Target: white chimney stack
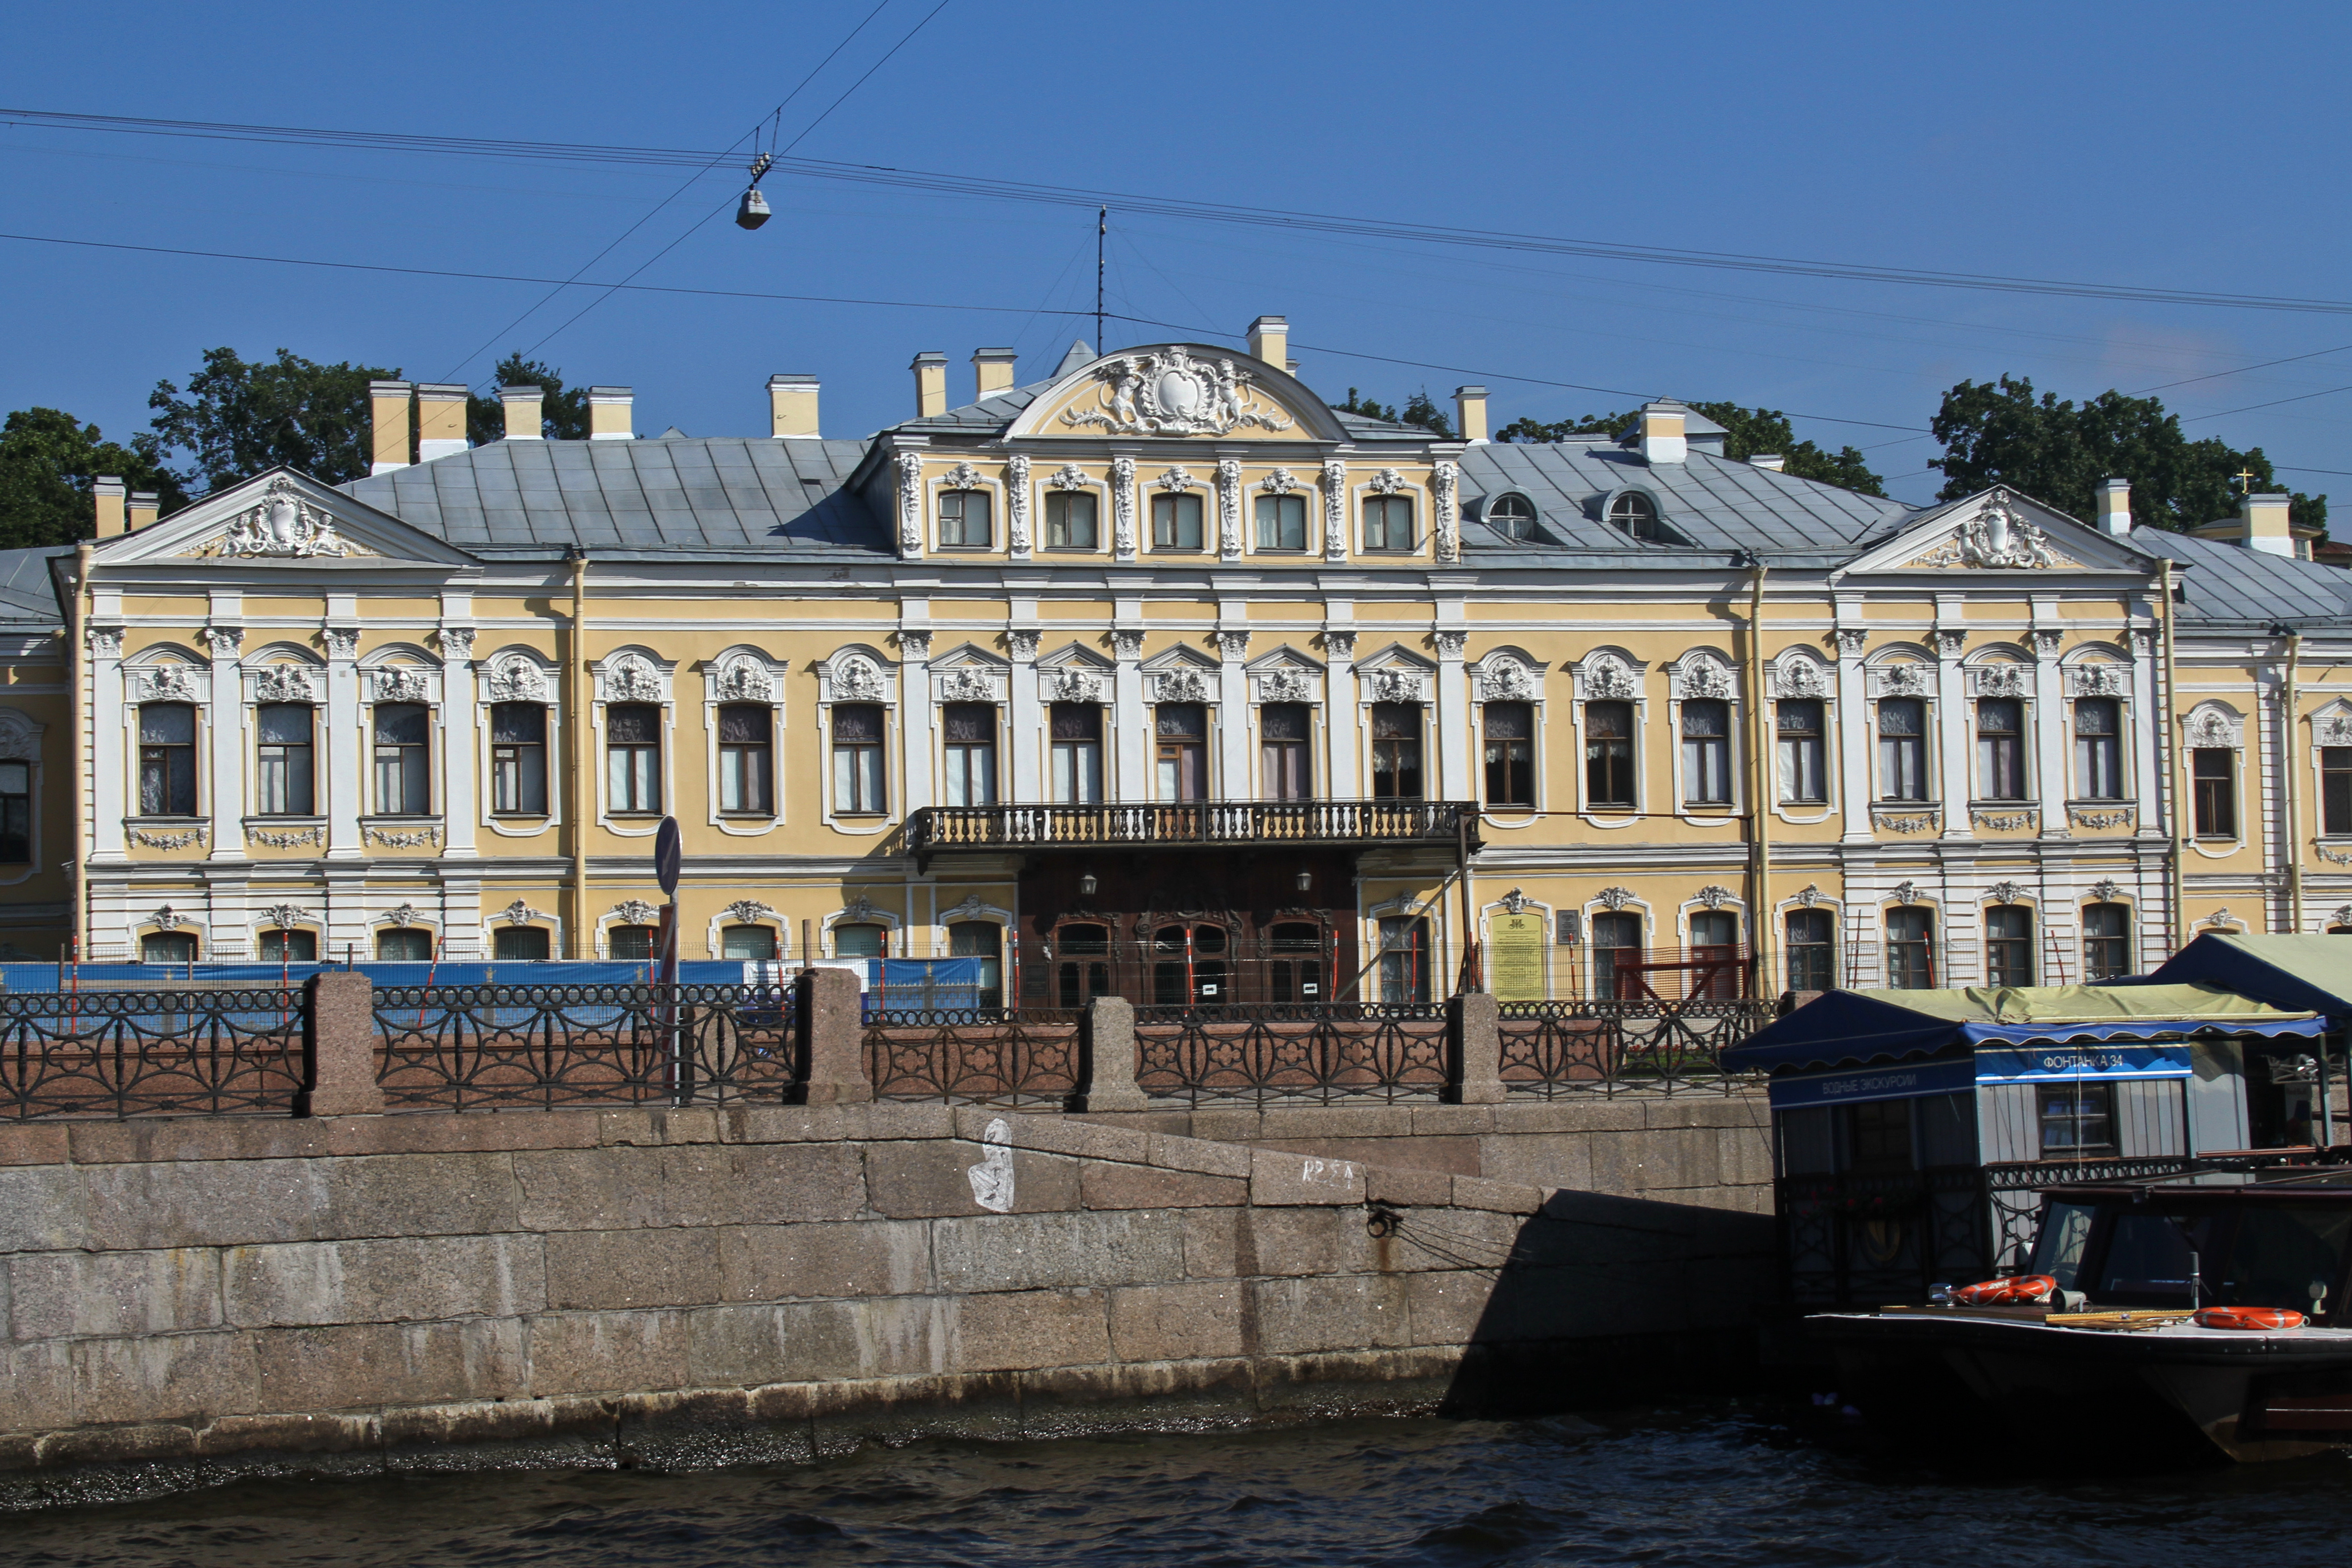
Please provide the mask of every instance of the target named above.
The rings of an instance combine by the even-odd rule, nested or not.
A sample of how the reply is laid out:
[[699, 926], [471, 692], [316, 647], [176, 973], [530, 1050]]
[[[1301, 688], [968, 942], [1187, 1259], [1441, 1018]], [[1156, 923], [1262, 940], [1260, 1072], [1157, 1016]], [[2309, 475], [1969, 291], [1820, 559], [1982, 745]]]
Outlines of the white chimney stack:
[[2097, 525], [2101, 532], [2115, 538], [2127, 537], [2132, 528], [2130, 510], [2130, 482], [2127, 478], [2111, 477], [2103, 481], [2098, 497]]
[[1662, 400], [1644, 406], [1641, 413], [1640, 450], [1645, 461], [1652, 465], [1686, 463], [1688, 446], [1684, 405]]

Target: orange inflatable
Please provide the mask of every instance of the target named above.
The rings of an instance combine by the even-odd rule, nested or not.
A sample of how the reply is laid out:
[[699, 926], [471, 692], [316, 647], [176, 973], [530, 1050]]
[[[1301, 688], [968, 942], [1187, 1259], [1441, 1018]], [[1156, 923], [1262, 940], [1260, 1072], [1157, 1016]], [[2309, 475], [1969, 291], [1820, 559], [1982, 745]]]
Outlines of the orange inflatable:
[[2041, 1301], [2049, 1298], [2058, 1288], [2056, 1280], [2051, 1276], [2033, 1275], [2003, 1278], [1982, 1282], [1952, 1291], [1950, 1298], [1955, 1303], [1973, 1305], [2018, 1304]]
[[2259, 1307], [2213, 1307], [2195, 1312], [2194, 1321], [2200, 1326], [2211, 1329], [2256, 1331], [2269, 1331], [2296, 1328], [2305, 1324], [2305, 1315], [2294, 1310]]

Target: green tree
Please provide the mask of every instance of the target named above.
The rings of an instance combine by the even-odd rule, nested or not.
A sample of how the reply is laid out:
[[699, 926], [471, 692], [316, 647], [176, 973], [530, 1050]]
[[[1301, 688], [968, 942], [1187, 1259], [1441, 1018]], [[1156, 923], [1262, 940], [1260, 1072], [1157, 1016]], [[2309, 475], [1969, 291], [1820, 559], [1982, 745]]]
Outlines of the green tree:
[[1637, 412], [1585, 416], [1544, 423], [1525, 415], [1496, 431], [1495, 440], [1524, 444], [1554, 444], [1573, 437], [1596, 435], [1613, 438], [1638, 420]]
[[1347, 400], [1339, 406], [1339, 410], [1364, 417], [1395, 423], [1399, 413], [1395, 408], [1383, 406], [1375, 400], [1360, 397], [1358, 389], [1352, 386], [1349, 390]]
[[228, 347], [205, 350], [203, 367], [188, 379], [185, 396], [170, 381], [160, 382], [148, 402], [158, 413], [152, 423], [162, 450], [190, 455], [191, 464], [177, 475], [187, 489], [218, 490], [281, 463], [332, 486], [365, 476], [371, 467], [369, 382], [400, 377], [399, 371], [345, 363], [320, 365], [279, 348], [274, 361], [245, 362]]
[[[1726, 428], [1725, 456], [1740, 461], [1759, 454], [1780, 454], [1787, 473], [1874, 496], [1885, 496], [1881, 476], [1868, 468], [1858, 449], [1847, 445], [1832, 455], [1811, 441], [1798, 441], [1786, 413], [1764, 408], [1748, 409], [1732, 402], [1701, 402], [1687, 406]], [[1545, 423], [1523, 416], [1499, 431], [1496, 439], [1533, 444], [1553, 443], [1574, 437], [1600, 435], [1612, 438], [1637, 423], [1639, 410]]]
[[[1930, 427], [1945, 454], [1929, 463], [1947, 476], [1938, 498], [1953, 500], [2001, 483], [2083, 520], [2095, 517], [2098, 485], [2108, 476], [2131, 479], [2135, 522], [2179, 530], [2232, 515], [2241, 494], [2275, 491], [2273, 466], [2259, 446], [2240, 452], [2215, 437], [2191, 441], [2158, 399], [2129, 397], [2112, 390], [2079, 404], [2035, 391], [2030, 380], [2002, 375], [1994, 384], [1964, 381], [1946, 392]], [[2290, 498], [2292, 521], [2326, 529], [2326, 497], [2297, 493]]]
[[[542, 389], [542, 435], [549, 440], [585, 440], [590, 433], [590, 415], [586, 390], [579, 386], [567, 389], [559, 371], [514, 352], [499, 361], [492, 375], [493, 386], [538, 385]], [[469, 394], [467, 409], [468, 439], [477, 446], [505, 438], [507, 424], [500, 399]]]
[[102, 439], [100, 429], [60, 410], [37, 407], [12, 412], [0, 428], [0, 549], [38, 548], [73, 543], [94, 533], [91, 480], [100, 475], [121, 476], [130, 490], [157, 492], [161, 512], [169, 514], [188, 500], [176, 477], [163, 466], [153, 436], [141, 434], [127, 446]]
[[1340, 411], [1390, 423], [1411, 424], [1428, 429], [1441, 439], [1453, 440], [1454, 435], [1450, 419], [1431, 398], [1425, 387], [1412, 394], [1402, 411], [1360, 395], [1358, 389], [1350, 386], [1347, 399], [1339, 407]]

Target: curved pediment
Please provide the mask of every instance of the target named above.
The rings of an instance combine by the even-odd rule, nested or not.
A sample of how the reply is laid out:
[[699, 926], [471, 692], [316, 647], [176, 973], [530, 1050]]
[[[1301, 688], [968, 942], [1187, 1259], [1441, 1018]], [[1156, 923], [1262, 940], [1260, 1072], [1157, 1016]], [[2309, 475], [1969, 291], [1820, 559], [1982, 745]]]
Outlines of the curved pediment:
[[1246, 354], [1203, 345], [1161, 344], [1131, 350], [1091, 361], [1061, 379], [1034, 401], [1007, 433], [1010, 438], [1187, 438], [1335, 442], [1347, 437], [1326, 404], [1287, 373]]

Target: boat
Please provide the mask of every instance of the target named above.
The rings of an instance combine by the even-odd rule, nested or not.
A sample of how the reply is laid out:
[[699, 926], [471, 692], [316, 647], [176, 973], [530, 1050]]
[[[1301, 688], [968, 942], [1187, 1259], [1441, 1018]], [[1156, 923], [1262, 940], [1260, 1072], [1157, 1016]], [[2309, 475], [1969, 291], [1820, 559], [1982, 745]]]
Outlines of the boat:
[[1840, 1403], [1855, 1410], [1873, 1431], [1909, 1448], [2018, 1458], [2122, 1464], [2279, 1460], [2352, 1448], [2352, 1309], [2345, 1306], [2352, 1235], [2352, 1164], [2279, 1169], [2213, 1169], [2165, 1177], [2047, 1186], [2030, 1260], [2022, 1275], [1973, 1285], [1937, 1286], [1927, 1304], [1813, 1314], [1806, 1320], [1810, 1337], [1836, 1358]]

